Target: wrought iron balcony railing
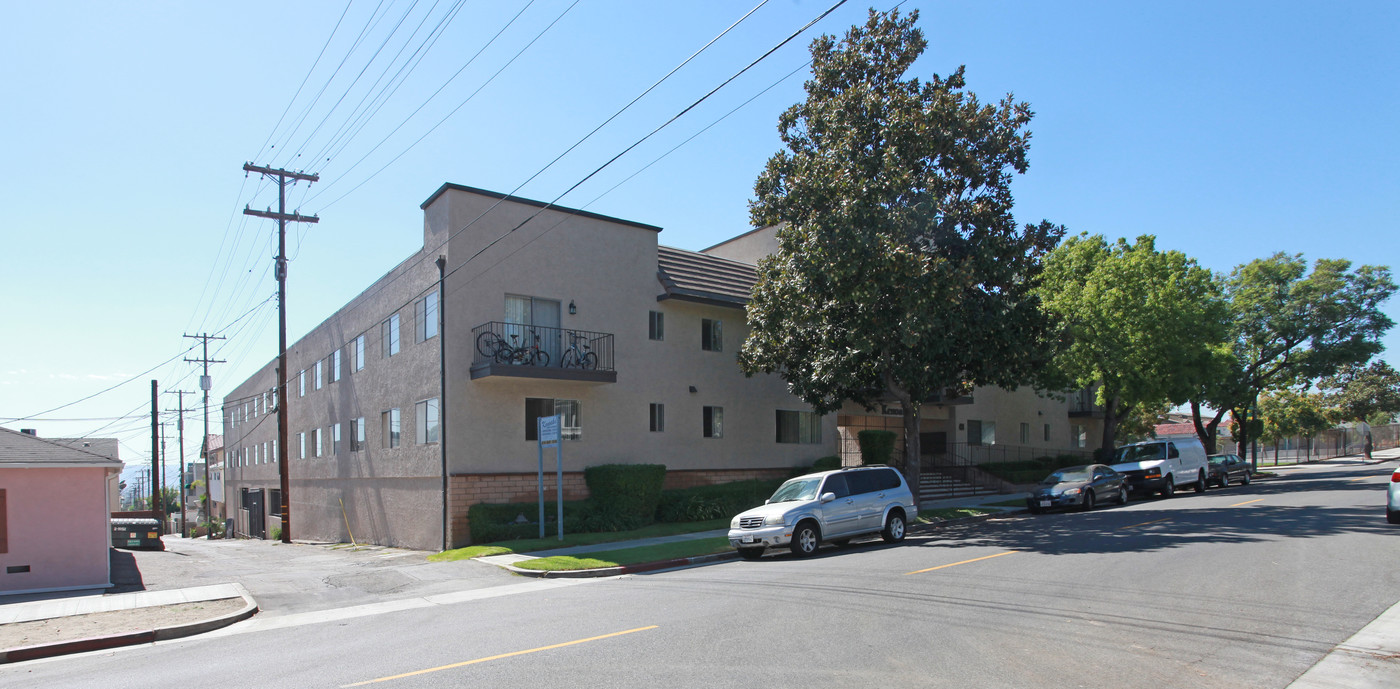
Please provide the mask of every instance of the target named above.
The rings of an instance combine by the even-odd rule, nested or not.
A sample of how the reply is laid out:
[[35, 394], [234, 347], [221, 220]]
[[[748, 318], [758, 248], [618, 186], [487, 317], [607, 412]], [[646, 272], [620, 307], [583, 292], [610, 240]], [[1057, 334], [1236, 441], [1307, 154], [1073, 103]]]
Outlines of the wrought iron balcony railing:
[[615, 380], [614, 334], [574, 329], [548, 327], [493, 321], [475, 327], [472, 332], [473, 352], [473, 378], [480, 370], [485, 375], [506, 375], [515, 376]]

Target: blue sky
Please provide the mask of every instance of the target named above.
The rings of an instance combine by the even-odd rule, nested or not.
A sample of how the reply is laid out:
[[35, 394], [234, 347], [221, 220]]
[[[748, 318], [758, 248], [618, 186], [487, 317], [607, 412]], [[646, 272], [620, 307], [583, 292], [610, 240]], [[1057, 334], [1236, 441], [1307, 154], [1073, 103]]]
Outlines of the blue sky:
[[[422, 244], [420, 203], [447, 181], [549, 201], [827, 9], [831, 2], [772, 0], [552, 168], [526, 180], [757, 4], [758, 0], [650, 3], [556, 0], [464, 3], [438, 39], [364, 127], [344, 125], [399, 48], [409, 46], [383, 79], [389, 79], [454, 3], [404, 0], [288, 3], [247, 0], [236, 3], [7, 3], [0, 30], [1, 118], [6, 159], [0, 178], [0, 226], [8, 258], [0, 274], [9, 325], [0, 347], [0, 424], [51, 436], [119, 436], [127, 463], [149, 460], [149, 419], [149, 386], [153, 377], [166, 389], [197, 390], [184, 333], [219, 331], [214, 400], [276, 355], [275, 285], [270, 271], [276, 224], [243, 217], [241, 207], [276, 205], [275, 192], [240, 169], [248, 161], [321, 173], [322, 182], [294, 189], [292, 204], [322, 219], [290, 239], [289, 334], [294, 341]], [[1111, 238], [1155, 234], [1160, 248], [1179, 249], [1219, 272], [1277, 251], [1395, 266], [1400, 144], [1393, 114], [1400, 110], [1400, 4], [1390, 2], [1048, 3], [1028, 2], [912, 2], [931, 45], [912, 73], [924, 77], [966, 65], [969, 89], [988, 101], [1012, 92], [1036, 111], [1030, 171], [1013, 182], [1020, 221], [1047, 220]], [[558, 203], [664, 227], [661, 243], [696, 250], [747, 230], [752, 181], [777, 144], [776, 116], [801, 96], [807, 45], [818, 32], [838, 33], [863, 19], [869, 5], [848, 3]], [[198, 449], [198, 415], [187, 426], [187, 455]], [[1400, 333], [1391, 332], [1385, 357], [1396, 364]]]

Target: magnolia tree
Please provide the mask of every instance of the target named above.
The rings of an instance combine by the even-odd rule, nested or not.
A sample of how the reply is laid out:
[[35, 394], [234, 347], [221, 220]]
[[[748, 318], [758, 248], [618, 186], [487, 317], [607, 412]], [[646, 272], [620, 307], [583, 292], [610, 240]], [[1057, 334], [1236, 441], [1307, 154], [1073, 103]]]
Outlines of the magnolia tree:
[[869, 408], [880, 402], [897, 402], [903, 411], [905, 474], [914, 487], [920, 483], [919, 419], [921, 404], [970, 385], [1016, 386], [1028, 382], [1047, 359], [1047, 322], [1033, 293], [1045, 254], [1064, 232], [1047, 222], [1021, 228], [1013, 220], [1009, 180], [1027, 169], [1029, 106], [1009, 97], [989, 105], [964, 90], [964, 69], [925, 81], [904, 76], [927, 45], [914, 13], [871, 13], [865, 25], [852, 27], [841, 40], [825, 35], [811, 43], [812, 77], [805, 83], [807, 98], [781, 114], [779, 129], [784, 148], [771, 157], [756, 183], [750, 210], [754, 226], [780, 225], [778, 252], [761, 261], [747, 314], [751, 330], [738, 359], [745, 373], [778, 373], [793, 392], [820, 414], [837, 410], [848, 400]]

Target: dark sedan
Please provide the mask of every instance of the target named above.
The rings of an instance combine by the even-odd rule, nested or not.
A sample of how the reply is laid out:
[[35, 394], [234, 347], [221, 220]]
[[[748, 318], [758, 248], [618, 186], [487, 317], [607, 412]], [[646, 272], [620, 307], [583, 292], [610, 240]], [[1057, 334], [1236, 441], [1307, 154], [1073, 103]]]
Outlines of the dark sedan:
[[1237, 482], [1243, 485], [1248, 485], [1251, 480], [1252, 469], [1248, 461], [1234, 454], [1211, 455], [1208, 459], [1209, 464], [1208, 483], [1222, 487], [1226, 487], [1232, 482]]
[[1072, 507], [1089, 511], [1099, 502], [1110, 500], [1123, 504], [1128, 503], [1128, 487], [1126, 483], [1126, 476], [1105, 465], [1096, 464], [1063, 468], [1047, 476], [1027, 498], [1027, 506], [1032, 513], [1063, 507]]

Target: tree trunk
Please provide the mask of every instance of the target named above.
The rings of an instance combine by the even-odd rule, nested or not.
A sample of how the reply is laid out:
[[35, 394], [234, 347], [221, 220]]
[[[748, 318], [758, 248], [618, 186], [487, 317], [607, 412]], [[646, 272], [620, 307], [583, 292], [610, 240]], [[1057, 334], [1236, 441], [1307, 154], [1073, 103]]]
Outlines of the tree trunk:
[[1191, 406], [1193, 423], [1198, 437], [1202, 443], [1207, 455], [1217, 454], [1217, 443], [1218, 427], [1225, 412], [1224, 408], [1218, 411], [1210, 422], [1203, 424], [1200, 405], [1199, 401], [1191, 400]]
[[1110, 463], [1108, 459], [1114, 453], [1116, 438], [1116, 430], [1122, 419], [1126, 418], [1126, 413], [1119, 411], [1121, 398], [1115, 395], [1106, 399], [1104, 406], [1104, 422], [1103, 433], [1099, 452], [1095, 458], [1095, 462]]
[[905, 474], [915, 501], [916, 506], [921, 504], [921, 442], [919, 432], [919, 423], [920, 407], [918, 402], [911, 399], [903, 403], [903, 419], [905, 439], [904, 445], [905, 457]]

